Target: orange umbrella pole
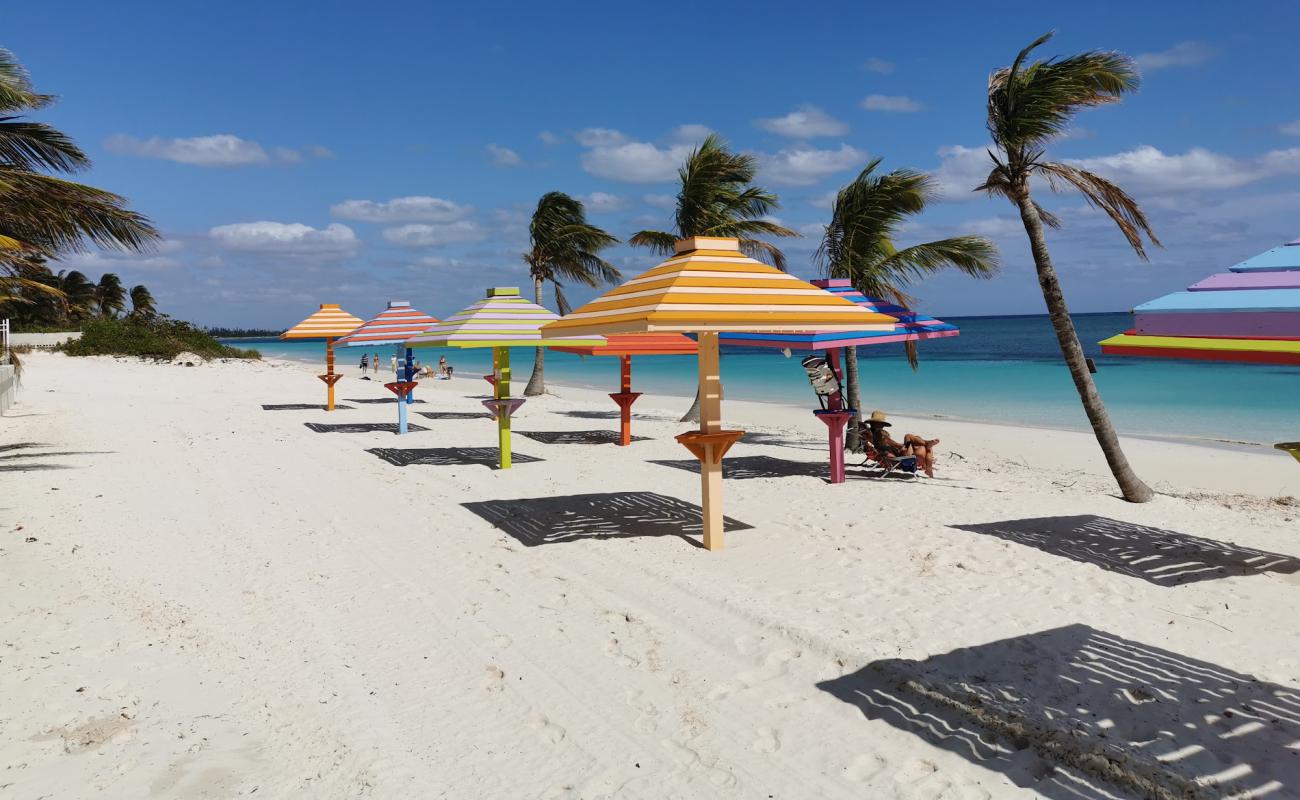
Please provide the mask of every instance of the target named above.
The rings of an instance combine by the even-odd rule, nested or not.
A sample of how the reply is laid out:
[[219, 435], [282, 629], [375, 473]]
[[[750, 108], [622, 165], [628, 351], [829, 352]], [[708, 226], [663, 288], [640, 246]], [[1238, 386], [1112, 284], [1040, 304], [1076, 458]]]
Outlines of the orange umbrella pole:
[[620, 446], [628, 446], [631, 441], [631, 406], [640, 395], [631, 391], [631, 355], [620, 355], [620, 392], [609, 395], [620, 406]]
[[722, 386], [720, 376], [719, 340], [717, 332], [700, 332], [698, 342], [699, 386], [700, 400], [700, 430], [677, 435], [676, 439], [689, 449], [700, 461], [704, 548], [718, 551], [724, 547], [724, 523], [722, 489], [722, 458], [730, 447], [744, 435], [744, 430], [722, 430], [721, 414]]
[[327, 372], [317, 377], [327, 384], [327, 399], [326, 410], [331, 411], [335, 409], [335, 384], [342, 376], [334, 371], [335, 358], [333, 346], [333, 337], [326, 337], [326, 362]]

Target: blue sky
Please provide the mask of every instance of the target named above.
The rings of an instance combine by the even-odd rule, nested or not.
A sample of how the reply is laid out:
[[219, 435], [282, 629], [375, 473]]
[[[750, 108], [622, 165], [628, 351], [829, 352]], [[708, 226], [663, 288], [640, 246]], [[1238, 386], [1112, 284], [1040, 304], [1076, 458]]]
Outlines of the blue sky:
[[[393, 297], [443, 316], [479, 298], [485, 286], [527, 283], [522, 263], [528, 213], [542, 192], [558, 189], [587, 199], [592, 219], [622, 239], [642, 228], [668, 228], [676, 163], [710, 129], [760, 159], [760, 183], [781, 195], [780, 221], [809, 235], [786, 246], [792, 271], [808, 277], [828, 197], [872, 158], [933, 173], [945, 198], [908, 227], [902, 245], [957, 233], [987, 233], [1003, 250], [1004, 272], [991, 282], [946, 275], [914, 287], [925, 311], [936, 314], [1039, 313], [1043, 310], [1024, 237], [1010, 205], [969, 193], [987, 170], [983, 99], [987, 75], [1045, 29], [1059, 30], [1044, 55], [1112, 48], [1136, 55], [1145, 79], [1141, 91], [1120, 105], [1086, 113], [1054, 153], [1115, 178], [1145, 205], [1165, 246], [1142, 265], [1112, 226], [1073, 197], [1041, 198], [1067, 221], [1050, 242], [1074, 311], [1123, 310], [1300, 234], [1300, 82], [1283, 33], [1300, 25], [1300, 4], [1176, 2], [1057, 4], [931, 2], [927, 4], [606, 3], [119, 3], [25, 3], [7, 10], [8, 47], [27, 65], [40, 89], [60, 96], [58, 105], [37, 115], [73, 135], [96, 162], [84, 180], [124, 194], [168, 235], [159, 252], [138, 258], [103, 252], [69, 258], [63, 266], [149, 284], [164, 311], [205, 324], [288, 326], [325, 301], [369, 317]], [[657, 262], [649, 253], [619, 246], [608, 255], [629, 277]]]

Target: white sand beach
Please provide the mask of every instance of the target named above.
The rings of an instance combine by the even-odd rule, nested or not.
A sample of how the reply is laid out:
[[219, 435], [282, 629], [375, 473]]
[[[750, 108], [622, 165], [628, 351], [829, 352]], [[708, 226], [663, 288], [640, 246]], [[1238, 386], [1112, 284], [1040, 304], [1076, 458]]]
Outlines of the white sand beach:
[[614, 405], [601, 392], [555, 387], [517, 413], [513, 470], [493, 470], [496, 427], [478, 415], [487, 384], [475, 377], [421, 383], [407, 436], [365, 427], [396, 422], [387, 391], [350, 370], [337, 387], [342, 410], [263, 407], [323, 403], [324, 388], [305, 364], [225, 362], [191, 367], [34, 353], [17, 404], [0, 424], [0, 797], [751, 798], [1300, 797], [1300, 503], [1300, 464], [1274, 451], [1126, 438], [1126, 452], [1160, 495], [1145, 506], [1121, 501], [1090, 434], [894, 416], [897, 430], [942, 438], [937, 479], [825, 481], [825, 430], [807, 409], [726, 401], [726, 423], [751, 433], [727, 455], [726, 515], [738, 524], [719, 553], [695, 545], [699, 481], [687, 451], [673, 440], [684, 399], [646, 396], [637, 403], [632, 447], [573, 442], [547, 433], [615, 430]]

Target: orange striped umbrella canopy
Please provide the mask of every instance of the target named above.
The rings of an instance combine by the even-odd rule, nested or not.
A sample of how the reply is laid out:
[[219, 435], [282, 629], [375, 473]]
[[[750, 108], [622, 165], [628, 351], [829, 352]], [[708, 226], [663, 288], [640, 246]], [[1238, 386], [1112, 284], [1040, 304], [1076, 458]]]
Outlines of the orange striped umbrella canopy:
[[346, 335], [364, 324], [362, 320], [342, 310], [338, 304], [321, 304], [319, 310], [280, 335], [281, 339], [335, 338]]
[[695, 355], [698, 351], [698, 344], [692, 339], [680, 333], [626, 333], [606, 336], [607, 345], [603, 347], [592, 345], [554, 347], [555, 350], [587, 356], [593, 355], [616, 356], [667, 355], [677, 354], [686, 355]]
[[741, 253], [737, 238], [695, 237], [677, 242], [675, 254], [660, 265], [624, 283], [542, 329], [543, 339], [579, 334], [602, 334], [640, 332], [792, 331], [894, 330], [895, 318], [872, 311]]

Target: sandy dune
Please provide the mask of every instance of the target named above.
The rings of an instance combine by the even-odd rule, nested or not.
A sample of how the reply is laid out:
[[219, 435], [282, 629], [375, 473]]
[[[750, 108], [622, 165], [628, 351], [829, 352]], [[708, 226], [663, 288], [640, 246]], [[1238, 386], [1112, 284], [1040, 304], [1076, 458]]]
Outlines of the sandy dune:
[[[422, 384], [411, 420], [424, 429], [402, 437], [367, 426], [393, 423], [392, 404], [354, 401], [332, 414], [312, 408], [324, 388], [302, 365], [231, 363], [183, 367], [35, 354], [19, 401], [0, 425], [0, 797], [83, 797], [814, 798], [1138, 797], [1138, 782], [1219, 796], [1207, 775], [1259, 796], [1300, 797], [1300, 605], [1300, 507], [1277, 496], [1300, 495], [1300, 467], [1280, 453], [1138, 440], [1126, 442], [1138, 469], [1166, 494], [1141, 507], [1117, 500], [1094, 443], [1083, 434], [928, 420], [898, 425], [944, 439], [938, 480], [823, 482], [824, 430], [806, 409], [726, 402], [727, 423], [752, 431], [731, 453], [725, 513], [737, 523], [724, 552], [709, 554], [693, 544], [698, 478], [676, 442], [681, 399], [642, 397], [631, 448], [599, 442], [614, 405], [599, 393], [565, 388], [523, 406], [516, 423], [514, 470], [489, 469], [496, 429], [478, 415], [485, 382], [470, 378]], [[338, 385], [342, 400], [384, 400], [383, 387], [351, 375]], [[1083, 751], [1115, 754], [1111, 783], [1102, 782]]]

